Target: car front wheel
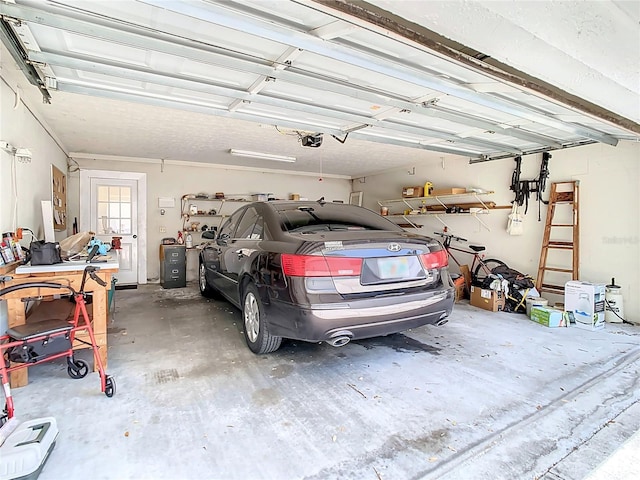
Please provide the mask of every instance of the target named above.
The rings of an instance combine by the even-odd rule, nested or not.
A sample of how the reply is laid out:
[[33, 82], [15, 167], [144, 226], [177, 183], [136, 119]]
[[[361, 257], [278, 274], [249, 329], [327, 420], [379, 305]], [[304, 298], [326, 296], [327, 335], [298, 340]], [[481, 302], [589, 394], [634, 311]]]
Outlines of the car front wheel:
[[270, 334], [263, 305], [260, 299], [256, 287], [250, 283], [244, 291], [242, 315], [243, 313], [244, 331], [245, 339], [250, 350], [257, 354], [271, 353], [277, 350], [281, 344], [283, 338]]
[[199, 274], [198, 278], [199, 288], [201, 295], [208, 298], [218, 298], [219, 296], [214, 288], [210, 286], [206, 278], [206, 268], [204, 263], [199, 263]]

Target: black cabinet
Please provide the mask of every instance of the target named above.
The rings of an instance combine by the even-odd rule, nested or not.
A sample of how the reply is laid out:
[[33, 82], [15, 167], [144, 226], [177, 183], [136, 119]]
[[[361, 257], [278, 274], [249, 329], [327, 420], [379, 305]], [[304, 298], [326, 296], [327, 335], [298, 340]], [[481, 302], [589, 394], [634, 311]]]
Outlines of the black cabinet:
[[186, 287], [186, 247], [183, 245], [160, 245], [160, 284], [165, 289]]

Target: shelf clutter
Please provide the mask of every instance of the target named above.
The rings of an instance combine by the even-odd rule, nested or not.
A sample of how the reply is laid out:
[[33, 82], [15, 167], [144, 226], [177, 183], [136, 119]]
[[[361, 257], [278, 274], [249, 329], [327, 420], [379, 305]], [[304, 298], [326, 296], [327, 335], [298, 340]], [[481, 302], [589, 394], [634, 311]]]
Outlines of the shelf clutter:
[[495, 202], [484, 200], [486, 196], [495, 192], [478, 188], [469, 189], [458, 187], [435, 189], [429, 181], [423, 186], [411, 186], [403, 187], [401, 198], [391, 199], [379, 201], [381, 215], [389, 217], [404, 228], [422, 228], [421, 224], [417, 223], [417, 218], [432, 216], [446, 226], [443, 217], [450, 215], [462, 215], [473, 216], [482, 225], [489, 230], [488, 226], [476, 216], [486, 214], [492, 209], [511, 208], [511, 206], [504, 207], [498, 206]]
[[181, 216], [183, 220], [182, 232], [200, 233], [207, 230], [216, 230], [225, 218], [229, 216], [235, 209], [224, 208], [227, 203], [231, 203], [246, 202], [251, 200], [252, 195], [248, 194], [225, 194], [221, 191], [211, 195], [202, 193], [194, 194], [186, 194], [181, 197]]

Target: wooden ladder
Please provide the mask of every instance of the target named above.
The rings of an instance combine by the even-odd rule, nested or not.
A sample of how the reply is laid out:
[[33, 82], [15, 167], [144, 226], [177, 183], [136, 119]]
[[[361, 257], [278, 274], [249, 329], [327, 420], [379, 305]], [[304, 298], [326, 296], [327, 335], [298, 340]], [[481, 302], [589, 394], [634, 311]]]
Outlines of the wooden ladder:
[[[564, 285], [557, 285], [545, 282], [545, 272], [556, 272], [562, 274], [571, 274], [571, 280], [579, 280], [579, 181], [570, 181], [568, 182], [556, 182], [551, 184], [551, 190], [547, 213], [536, 284], [536, 288], [540, 294], [545, 292], [564, 295]], [[572, 252], [571, 268], [551, 267], [547, 266], [549, 249], [563, 250]], [[553, 223], [557, 204], [571, 205], [572, 211], [564, 213], [571, 216], [571, 223]], [[565, 240], [551, 240], [552, 230], [563, 229], [571, 228], [571, 241]]]

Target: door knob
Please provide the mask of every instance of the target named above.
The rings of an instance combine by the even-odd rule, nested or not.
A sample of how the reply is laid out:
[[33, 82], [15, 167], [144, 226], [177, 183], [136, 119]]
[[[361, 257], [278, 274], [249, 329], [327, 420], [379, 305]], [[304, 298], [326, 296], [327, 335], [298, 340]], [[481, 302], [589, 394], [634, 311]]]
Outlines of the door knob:
[[133, 237], [135, 240], [137, 237], [137, 235], [134, 234]]

